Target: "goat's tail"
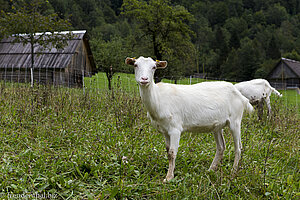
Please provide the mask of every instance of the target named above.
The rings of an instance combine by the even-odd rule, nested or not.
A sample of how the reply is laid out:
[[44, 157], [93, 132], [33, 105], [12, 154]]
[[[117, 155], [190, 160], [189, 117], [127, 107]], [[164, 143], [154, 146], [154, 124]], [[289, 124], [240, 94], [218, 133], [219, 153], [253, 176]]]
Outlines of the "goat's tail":
[[272, 93], [273, 93], [278, 96], [281, 97], [282, 97], [282, 93], [281, 95], [275, 88], [271, 87]]

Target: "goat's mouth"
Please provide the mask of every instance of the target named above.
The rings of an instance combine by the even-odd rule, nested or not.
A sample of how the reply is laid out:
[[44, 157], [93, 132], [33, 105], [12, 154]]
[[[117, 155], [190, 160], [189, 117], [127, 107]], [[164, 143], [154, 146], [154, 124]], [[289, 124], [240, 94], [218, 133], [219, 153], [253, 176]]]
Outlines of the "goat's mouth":
[[142, 86], [148, 85], [149, 83], [149, 81], [148, 81], [142, 80], [144, 81], [139, 81], [139, 84]]

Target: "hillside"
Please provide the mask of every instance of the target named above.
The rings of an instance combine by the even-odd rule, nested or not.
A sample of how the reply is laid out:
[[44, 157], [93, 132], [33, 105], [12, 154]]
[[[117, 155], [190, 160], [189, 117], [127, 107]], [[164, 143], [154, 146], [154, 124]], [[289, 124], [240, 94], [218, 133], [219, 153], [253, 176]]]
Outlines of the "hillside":
[[[195, 0], [150, 0], [146, 1], [130, 0], [50, 0], [43, 12], [45, 14], [53, 12], [57, 13], [61, 18], [70, 19], [73, 29], [88, 29], [94, 54], [98, 66], [103, 71], [107, 70], [108, 64], [102, 60], [108, 60], [110, 53], [115, 52], [114, 57], [119, 57], [111, 64], [115, 71], [127, 72], [132, 70], [122, 66], [125, 56], [151, 56], [157, 59], [164, 59], [169, 61], [171, 67], [162, 76], [179, 76], [188, 75], [198, 72], [208, 73], [212, 77], [219, 77], [231, 79], [242, 80], [265, 76], [281, 56], [300, 61], [300, 2], [283, 0], [264, 0], [260, 1], [244, 0], [228, 0], [224, 1], [206, 0], [201, 1]], [[12, 6], [16, 6], [18, 1], [0, 0], [0, 9], [9, 12]], [[149, 27], [145, 28], [147, 20], [152, 23], [154, 28], [148, 32]], [[151, 16], [152, 12], [160, 13]]]

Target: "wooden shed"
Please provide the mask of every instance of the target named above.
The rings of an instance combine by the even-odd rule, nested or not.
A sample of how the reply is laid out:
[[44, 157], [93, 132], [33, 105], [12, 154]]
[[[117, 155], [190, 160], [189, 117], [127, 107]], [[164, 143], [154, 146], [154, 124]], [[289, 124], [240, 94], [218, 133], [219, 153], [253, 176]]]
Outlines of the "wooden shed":
[[284, 58], [281, 58], [281, 59], [275, 66], [269, 74], [268, 73], [267, 79], [273, 87], [279, 89], [300, 88], [300, 62], [298, 61], [293, 60]]
[[[90, 47], [88, 39], [87, 32], [85, 31], [71, 31], [73, 35], [72, 39], [68, 40], [67, 44], [64, 48], [59, 50], [55, 48], [50, 49], [46, 49], [38, 45], [34, 47], [34, 70], [33, 74], [34, 82], [41, 83], [46, 83], [56, 85], [62, 85], [70, 87], [82, 87], [83, 85], [84, 77], [93, 75], [96, 71], [96, 67]], [[30, 82], [31, 78], [30, 67], [31, 69], [31, 44], [13, 43], [13, 37], [4, 39], [0, 43], [0, 80], [20, 82]]]

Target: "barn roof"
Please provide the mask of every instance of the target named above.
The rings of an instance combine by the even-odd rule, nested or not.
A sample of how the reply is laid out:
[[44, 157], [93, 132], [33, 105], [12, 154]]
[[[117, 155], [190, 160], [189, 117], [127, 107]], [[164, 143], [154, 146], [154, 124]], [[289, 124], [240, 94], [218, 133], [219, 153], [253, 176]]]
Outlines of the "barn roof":
[[298, 61], [293, 60], [285, 58], [282, 58], [281, 60], [300, 78], [300, 62]]
[[[34, 59], [34, 67], [43, 68], [56, 68], [60, 69], [62, 68], [66, 68], [71, 61], [73, 56], [76, 52], [78, 46], [83, 40], [86, 45], [88, 57], [92, 66], [94, 72], [96, 69], [91, 50], [88, 41], [87, 34], [85, 30], [81, 31], [71, 31], [73, 37], [67, 41], [67, 45], [62, 49], [51, 48], [50, 50], [38, 45], [34, 47], [34, 52], [38, 53], [38, 55], [35, 54]], [[21, 43], [13, 43], [14, 36], [1, 40], [0, 45], [0, 68], [31, 68], [31, 47], [29, 43], [24, 45]], [[65, 34], [70, 32], [68, 31], [64, 32], [60, 32], [60, 34]], [[39, 36], [39, 33], [35, 34]], [[45, 34], [50, 34], [49, 32]]]

